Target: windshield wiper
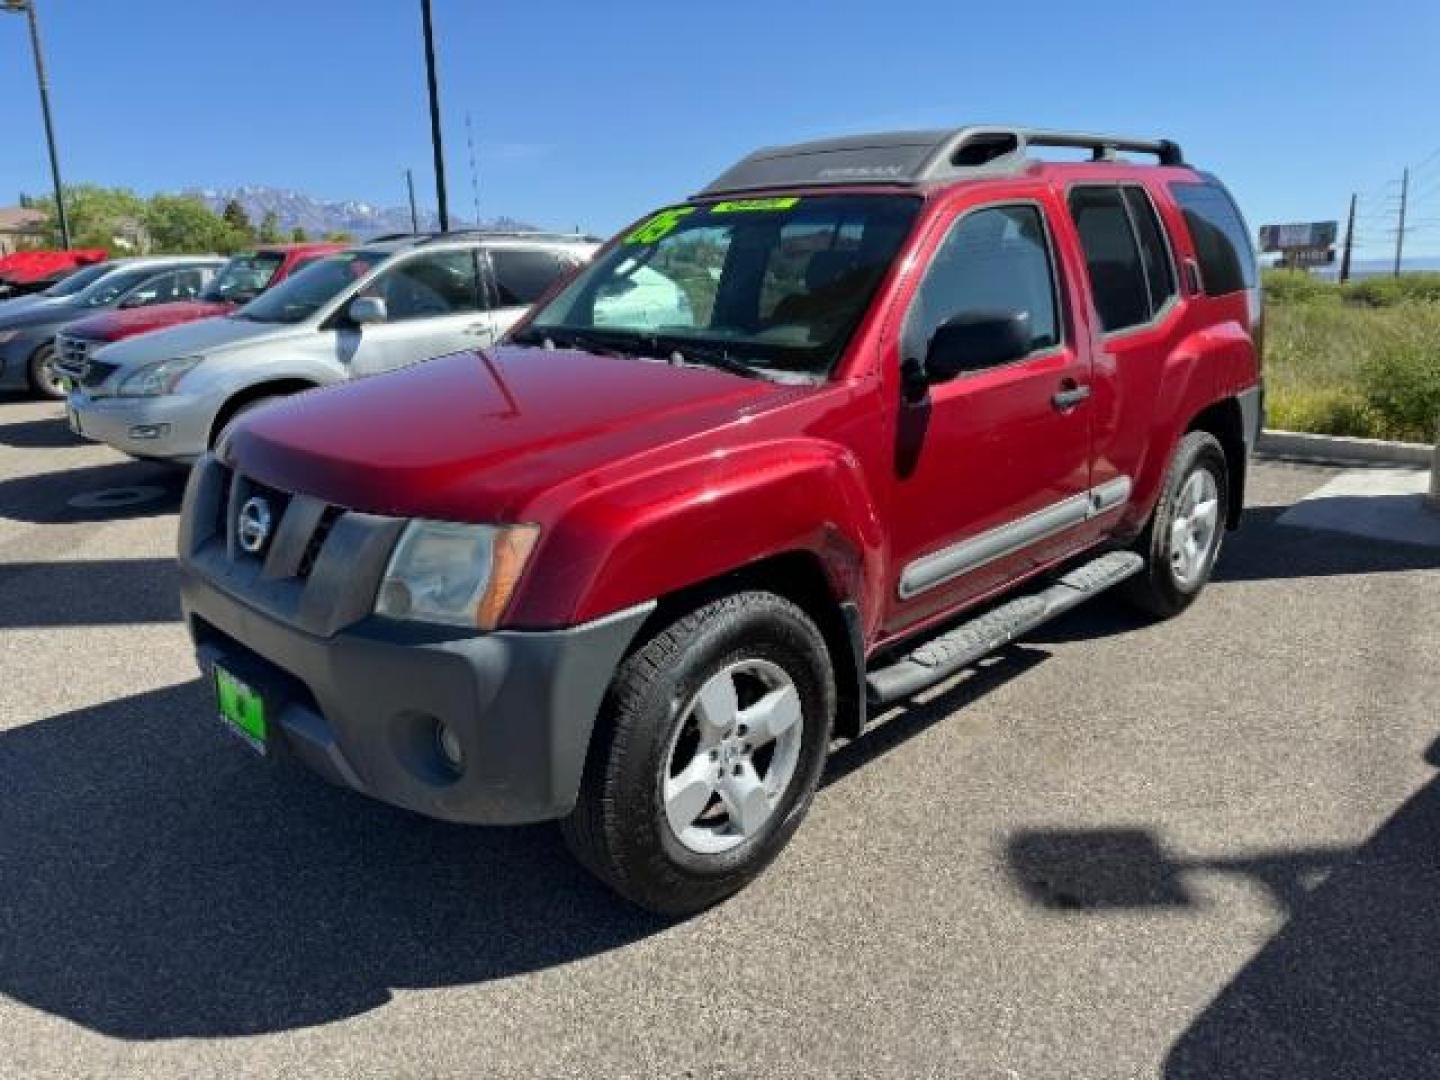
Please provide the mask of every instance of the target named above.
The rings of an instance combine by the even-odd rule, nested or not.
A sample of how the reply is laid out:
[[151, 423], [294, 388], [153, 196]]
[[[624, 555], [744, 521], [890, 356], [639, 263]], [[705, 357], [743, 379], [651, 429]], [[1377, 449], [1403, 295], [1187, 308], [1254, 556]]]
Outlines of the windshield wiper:
[[636, 354], [624, 350], [594, 335], [568, 329], [556, 331], [533, 328], [527, 328], [519, 334], [512, 336], [511, 341], [522, 345], [576, 349], [606, 356], [632, 356]]

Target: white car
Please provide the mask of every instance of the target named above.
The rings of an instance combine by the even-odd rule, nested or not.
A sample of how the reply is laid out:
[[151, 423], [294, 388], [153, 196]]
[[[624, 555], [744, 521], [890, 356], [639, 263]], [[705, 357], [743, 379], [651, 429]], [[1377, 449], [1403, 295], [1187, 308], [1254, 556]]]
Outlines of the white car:
[[276, 398], [310, 388], [393, 369], [449, 353], [485, 346], [497, 341], [554, 282], [589, 260], [599, 244], [588, 238], [562, 234], [476, 232], [387, 239], [326, 256], [231, 314], [177, 326], [111, 344], [87, 355], [76, 370], [61, 368], [74, 386], [66, 404], [71, 427], [80, 435], [106, 443], [132, 456], [191, 462], [213, 446], [226, 425], [241, 413]]

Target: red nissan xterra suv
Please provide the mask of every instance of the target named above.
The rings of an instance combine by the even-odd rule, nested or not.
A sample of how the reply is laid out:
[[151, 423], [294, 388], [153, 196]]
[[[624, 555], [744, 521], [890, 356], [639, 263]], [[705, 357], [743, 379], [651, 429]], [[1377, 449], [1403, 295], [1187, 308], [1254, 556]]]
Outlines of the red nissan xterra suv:
[[[760, 151], [737, 164], [696, 197], [643, 218], [539, 304], [502, 345], [282, 402], [238, 423], [189, 480], [179, 542], [185, 615], [227, 726], [263, 752], [292, 754], [337, 783], [428, 815], [466, 824], [558, 820], [575, 855], [624, 896], [661, 913], [693, 912], [742, 888], [782, 849], [810, 805], [833, 736], [858, 736], [874, 711], [941, 682], [1045, 620], [1116, 584], [1158, 617], [1181, 612], [1207, 582], [1225, 530], [1239, 521], [1249, 452], [1260, 426], [1259, 307], [1254, 256], [1237, 207], [1217, 180], [1186, 165], [1176, 144], [992, 126], [847, 138]], [[1046, 146], [1089, 149], [1092, 161], [1040, 162], [1029, 151]]]

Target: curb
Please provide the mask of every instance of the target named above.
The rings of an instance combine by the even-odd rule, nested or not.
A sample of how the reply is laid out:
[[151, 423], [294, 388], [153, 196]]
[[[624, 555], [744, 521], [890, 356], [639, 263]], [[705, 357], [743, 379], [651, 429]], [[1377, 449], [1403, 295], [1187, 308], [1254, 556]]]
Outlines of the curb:
[[1262, 431], [1256, 446], [1256, 453], [1269, 457], [1317, 463], [1391, 465], [1430, 467], [1436, 458], [1436, 450], [1432, 445], [1335, 436], [1267, 429]]

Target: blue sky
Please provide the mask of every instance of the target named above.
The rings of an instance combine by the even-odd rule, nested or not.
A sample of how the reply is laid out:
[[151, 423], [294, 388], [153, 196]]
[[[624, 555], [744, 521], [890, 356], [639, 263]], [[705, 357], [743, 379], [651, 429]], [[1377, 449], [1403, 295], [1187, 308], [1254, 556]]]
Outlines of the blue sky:
[[[648, 208], [694, 191], [734, 159], [757, 145], [860, 130], [998, 121], [1174, 136], [1192, 160], [1223, 175], [1254, 223], [1341, 217], [1350, 191], [1362, 192], [1362, 255], [1385, 254], [1388, 203], [1403, 165], [1420, 166], [1411, 251], [1440, 253], [1440, 121], [1425, 90], [1440, 57], [1440, 5], [1399, 0], [1215, 1], [1206, 4], [1030, 2], [977, 5], [940, 0], [684, 3], [629, 3], [624, 0], [434, 0], [453, 213], [472, 211], [464, 114], [472, 113], [478, 147], [482, 214], [505, 213], [555, 227], [611, 232]], [[402, 168], [412, 165], [424, 201], [433, 202], [418, 0], [189, 0], [39, 0], [65, 177], [151, 191], [257, 183], [390, 205], [404, 202]], [[23, 19], [0, 15], [0, 204], [48, 188], [42, 133]]]

